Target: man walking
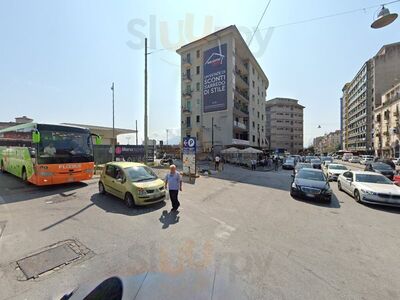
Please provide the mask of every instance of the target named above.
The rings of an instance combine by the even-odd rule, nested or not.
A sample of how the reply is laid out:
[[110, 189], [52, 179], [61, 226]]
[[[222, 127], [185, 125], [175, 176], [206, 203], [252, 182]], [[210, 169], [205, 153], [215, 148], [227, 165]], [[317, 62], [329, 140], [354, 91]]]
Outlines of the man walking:
[[180, 205], [179, 201], [178, 200], [178, 192], [183, 190], [182, 189], [182, 179], [180, 174], [176, 170], [176, 166], [172, 164], [170, 167], [170, 172], [166, 175], [165, 180], [165, 188], [169, 190], [169, 193], [171, 201], [172, 207], [171, 211], [177, 211], [177, 210]]
[[219, 171], [220, 158], [219, 155], [216, 155], [215, 160], [215, 171]]
[[277, 156], [275, 156], [273, 160], [274, 166], [274, 170], [277, 171], [278, 171], [279, 165], [279, 160]]

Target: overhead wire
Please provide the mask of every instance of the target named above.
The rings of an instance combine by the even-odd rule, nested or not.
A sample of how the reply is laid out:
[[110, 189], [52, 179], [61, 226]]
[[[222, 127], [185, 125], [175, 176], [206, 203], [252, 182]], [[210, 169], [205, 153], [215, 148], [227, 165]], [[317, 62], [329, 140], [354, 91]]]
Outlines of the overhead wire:
[[258, 23], [251, 37], [248, 45], [250, 46], [251, 43], [255, 34], [258, 30], [258, 28], [261, 22], [265, 15], [265, 14], [269, 7], [272, 0], [269, 0]]

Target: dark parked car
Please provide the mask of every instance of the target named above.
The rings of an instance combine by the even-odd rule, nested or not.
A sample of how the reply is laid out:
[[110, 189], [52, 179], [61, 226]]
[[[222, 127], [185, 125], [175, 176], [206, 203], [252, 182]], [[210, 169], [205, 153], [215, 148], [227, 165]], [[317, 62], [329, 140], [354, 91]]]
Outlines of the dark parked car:
[[316, 169], [321, 169], [321, 165], [322, 163], [320, 159], [311, 159], [310, 164], [311, 162], [312, 167]]
[[329, 183], [323, 172], [320, 170], [308, 168], [303, 168], [298, 172], [296, 176], [292, 175], [294, 179], [291, 187], [290, 194], [293, 197], [300, 197], [318, 199], [323, 200], [329, 202], [331, 201], [332, 193]]
[[283, 164], [282, 165], [282, 169], [286, 169], [293, 170], [295, 167], [296, 162], [295, 161], [293, 158], [287, 158]]
[[374, 162], [366, 165], [365, 170], [365, 171], [369, 171], [379, 173], [385, 176], [391, 180], [393, 181], [395, 173], [395, 172], [390, 165], [387, 164], [382, 162]]

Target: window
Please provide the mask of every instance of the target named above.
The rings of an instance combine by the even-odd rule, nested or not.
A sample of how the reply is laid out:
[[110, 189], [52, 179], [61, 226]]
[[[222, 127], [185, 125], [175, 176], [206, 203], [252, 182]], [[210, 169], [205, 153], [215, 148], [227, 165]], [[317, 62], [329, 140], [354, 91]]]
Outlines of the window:
[[191, 59], [190, 53], [187, 53], [186, 58], [189, 63], [190, 61], [190, 57]]
[[200, 106], [200, 99], [197, 99], [196, 101], [198, 106]]
[[196, 85], [196, 91], [200, 91], [200, 82], [197, 82]]
[[259, 106], [259, 99], [257, 99], [257, 103]]
[[252, 84], [253, 88], [255, 88], [255, 81], [253, 79]]
[[191, 90], [191, 85], [189, 84], [187, 85], [186, 86], [186, 92], [190, 92]]
[[260, 113], [261, 112], [257, 111], [257, 117], [260, 118]]
[[252, 127], [255, 128], [255, 122], [253, 120], [252, 124]]
[[196, 122], [199, 123], [200, 121], [200, 115], [197, 115], [196, 118]]
[[255, 135], [252, 135], [252, 141], [255, 142]]
[[252, 99], [253, 103], [255, 100], [255, 96], [256, 95], [252, 94]]
[[191, 127], [191, 118], [192, 117], [188, 116], [186, 118], [186, 123], [187, 127]]
[[196, 53], [196, 57], [199, 58], [200, 58], [200, 50], [197, 50]]
[[200, 74], [200, 66], [196, 66], [196, 73], [197, 75]]
[[262, 113], [261, 118], [263, 121], [264, 119], [264, 115]]
[[114, 178], [115, 174], [115, 166], [111, 165], [108, 165], [106, 169], [106, 175], [107, 175]]
[[252, 70], [253, 76], [255, 74], [255, 70], [253, 66], [252, 68]]

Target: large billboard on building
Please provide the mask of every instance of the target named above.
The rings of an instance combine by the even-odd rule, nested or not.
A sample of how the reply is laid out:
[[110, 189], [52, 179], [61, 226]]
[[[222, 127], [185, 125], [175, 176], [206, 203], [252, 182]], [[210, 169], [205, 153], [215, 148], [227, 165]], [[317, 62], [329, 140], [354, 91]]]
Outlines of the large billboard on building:
[[227, 44], [223, 44], [221, 45], [204, 51], [203, 58], [204, 58], [203, 65], [203, 106], [204, 112], [209, 112], [225, 110], [227, 109]]

